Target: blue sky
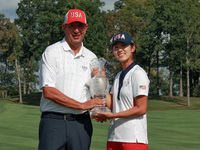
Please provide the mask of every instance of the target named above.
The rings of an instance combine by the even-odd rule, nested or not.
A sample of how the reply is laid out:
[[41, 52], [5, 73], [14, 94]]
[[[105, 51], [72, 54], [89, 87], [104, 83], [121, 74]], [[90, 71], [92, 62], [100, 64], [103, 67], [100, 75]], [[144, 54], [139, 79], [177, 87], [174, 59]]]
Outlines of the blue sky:
[[[16, 17], [17, 19], [17, 16], [15, 12], [18, 6], [18, 3], [21, 1], [19, 0], [0, 0], [0, 13], [4, 14], [6, 18], [10, 18], [11, 22], [13, 22]], [[114, 7], [114, 2], [117, 0], [100, 0], [104, 2], [105, 2], [105, 7], [104, 5], [103, 10], [109, 10], [107, 9], [112, 10]]]

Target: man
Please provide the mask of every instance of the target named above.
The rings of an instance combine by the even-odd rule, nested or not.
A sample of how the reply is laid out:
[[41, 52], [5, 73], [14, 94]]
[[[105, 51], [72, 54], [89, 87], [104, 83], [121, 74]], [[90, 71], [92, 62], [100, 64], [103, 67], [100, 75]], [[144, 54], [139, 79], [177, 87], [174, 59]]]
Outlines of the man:
[[105, 102], [100, 99], [90, 99], [90, 95], [86, 84], [91, 78], [92, 71], [90, 66], [92, 59], [96, 58], [96, 55], [83, 46], [82, 41], [88, 28], [85, 13], [78, 9], [70, 9], [66, 15], [62, 27], [65, 33], [65, 38], [62, 40], [54, 44], [47, 47], [42, 56], [40, 64], [40, 88], [43, 89], [43, 92], [40, 104], [40, 109], [42, 113], [39, 130], [39, 150], [46, 150], [88, 150], [90, 146], [92, 133], [92, 126], [89, 114], [87, 110], [103, 105]]

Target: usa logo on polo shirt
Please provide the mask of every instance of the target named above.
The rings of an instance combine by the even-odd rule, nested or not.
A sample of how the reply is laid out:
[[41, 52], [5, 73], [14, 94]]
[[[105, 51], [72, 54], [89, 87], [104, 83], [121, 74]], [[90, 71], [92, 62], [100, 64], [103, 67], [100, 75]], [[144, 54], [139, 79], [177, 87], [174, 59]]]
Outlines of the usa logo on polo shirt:
[[83, 71], [86, 71], [87, 70], [87, 66], [82, 66]]
[[143, 90], [146, 90], [146, 85], [140, 85], [139, 88]]

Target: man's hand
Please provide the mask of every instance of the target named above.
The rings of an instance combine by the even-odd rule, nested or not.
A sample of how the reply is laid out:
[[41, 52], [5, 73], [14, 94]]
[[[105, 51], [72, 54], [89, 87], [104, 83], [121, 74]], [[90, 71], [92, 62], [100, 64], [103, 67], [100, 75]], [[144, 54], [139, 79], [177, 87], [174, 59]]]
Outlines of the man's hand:
[[84, 103], [83, 103], [81, 107], [83, 107], [80, 109], [85, 110], [89, 110], [95, 107], [99, 107], [105, 104], [106, 103], [103, 99], [99, 99], [95, 98], [96, 99], [92, 99], [88, 101], [87, 101]]
[[93, 72], [94, 76], [98, 74], [103, 74], [101, 75], [106, 76], [105, 73], [105, 68], [103, 66], [101, 71], [96, 68], [93, 68]]

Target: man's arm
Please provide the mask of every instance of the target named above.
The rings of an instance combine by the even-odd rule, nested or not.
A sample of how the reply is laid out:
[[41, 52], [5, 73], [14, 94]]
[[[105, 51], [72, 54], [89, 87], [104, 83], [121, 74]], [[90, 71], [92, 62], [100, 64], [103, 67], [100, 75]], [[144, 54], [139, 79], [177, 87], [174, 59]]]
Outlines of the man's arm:
[[77, 101], [67, 96], [55, 88], [53, 87], [43, 87], [43, 94], [44, 98], [51, 100], [56, 103], [63, 106], [72, 108], [76, 109], [85, 110], [91, 109], [95, 107], [102, 106], [105, 102], [104, 100], [100, 99], [92, 99], [83, 103]]

